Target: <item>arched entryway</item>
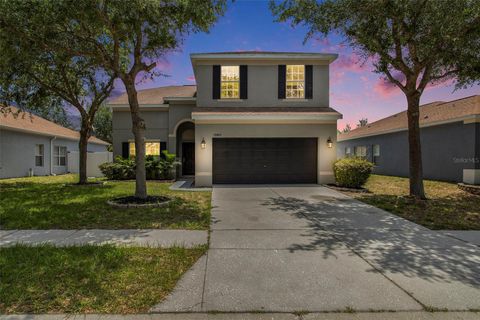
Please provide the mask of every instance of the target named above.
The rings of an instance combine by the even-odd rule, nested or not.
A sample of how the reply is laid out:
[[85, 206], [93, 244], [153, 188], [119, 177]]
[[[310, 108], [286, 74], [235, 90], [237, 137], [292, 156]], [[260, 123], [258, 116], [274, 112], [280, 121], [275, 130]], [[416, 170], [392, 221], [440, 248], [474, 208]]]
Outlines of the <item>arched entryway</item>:
[[178, 157], [181, 163], [180, 176], [193, 176], [195, 173], [195, 127], [193, 122], [182, 122], [178, 127], [176, 133], [176, 141], [177, 145], [176, 148]]

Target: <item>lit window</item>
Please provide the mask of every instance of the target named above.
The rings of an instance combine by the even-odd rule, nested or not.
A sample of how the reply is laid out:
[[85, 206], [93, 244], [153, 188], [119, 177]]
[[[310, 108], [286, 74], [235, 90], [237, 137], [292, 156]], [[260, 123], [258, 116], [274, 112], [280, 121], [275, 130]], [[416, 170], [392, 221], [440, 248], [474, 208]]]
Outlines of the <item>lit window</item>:
[[[147, 142], [146, 141], [145, 146], [146, 155], [160, 156], [160, 142]], [[135, 156], [135, 144], [134, 142], [130, 142], [129, 145], [129, 155], [131, 156]]]
[[239, 72], [239, 66], [221, 66], [221, 99], [237, 99], [240, 97], [239, 94], [240, 81]]
[[379, 161], [380, 153], [380, 146], [378, 145], [373, 145], [373, 163], [376, 165], [378, 165]]
[[357, 146], [354, 148], [355, 156], [364, 159], [366, 158], [367, 149], [366, 146]]
[[286, 65], [286, 98], [304, 98], [305, 90], [304, 91], [305, 85], [305, 65]]
[[35, 166], [39, 167], [43, 167], [44, 165], [44, 145], [42, 144], [37, 144], [35, 147]]
[[67, 148], [64, 146], [54, 146], [54, 164], [57, 166], [66, 166], [66, 162]]

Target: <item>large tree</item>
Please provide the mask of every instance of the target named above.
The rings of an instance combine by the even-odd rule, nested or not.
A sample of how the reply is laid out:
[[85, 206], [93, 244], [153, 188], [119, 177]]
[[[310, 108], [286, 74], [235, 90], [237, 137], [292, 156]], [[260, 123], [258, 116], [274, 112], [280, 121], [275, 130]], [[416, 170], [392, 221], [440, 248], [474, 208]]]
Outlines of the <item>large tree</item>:
[[[132, 131], [135, 141], [136, 183], [135, 196], [139, 198], [147, 198], [145, 162], [145, 122], [141, 115], [137, 95], [136, 83], [140, 77], [150, 76], [163, 71], [155, 68], [159, 59], [168, 51], [178, 48], [184, 36], [191, 32], [208, 31], [211, 26], [224, 11], [225, 0], [158, 0], [154, 1], [134, 0], [124, 1], [87, 0], [76, 2], [74, 6], [77, 14], [76, 20], [78, 24], [76, 28], [83, 30], [85, 37], [78, 40], [82, 45], [73, 44], [73, 52], [77, 47], [83, 49], [74, 53], [96, 60], [99, 66], [116, 74], [122, 81], [125, 87], [128, 98], [132, 120]], [[83, 50], [85, 45], [89, 46], [89, 50]]]
[[0, 1], [0, 50], [2, 54], [0, 64], [2, 101], [4, 105], [11, 103], [28, 110], [36, 109], [40, 114], [55, 111], [60, 105], [42, 104], [48, 100], [62, 101], [64, 106], [70, 105], [78, 111], [81, 117], [81, 123], [79, 145], [79, 184], [87, 184], [87, 153], [88, 141], [92, 133], [92, 126], [97, 110], [112, 92], [115, 73], [109, 70], [100, 69], [93, 58], [74, 55], [70, 50], [71, 44], [82, 45], [76, 38], [83, 38], [84, 34], [72, 17], [75, 9], [71, 1], [22, 0]]
[[111, 109], [104, 105], [99, 108], [99, 109], [95, 117], [93, 125], [93, 129], [96, 137], [97, 137], [112, 144], [113, 140], [112, 136], [113, 132], [112, 113]]
[[318, 33], [325, 36], [331, 33], [339, 34], [365, 59], [371, 59], [375, 71], [397, 86], [405, 94], [407, 102], [410, 185], [410, 194], [418, 199], [425, 199], [423, 179], [419, 118], [419, 105], [422, 94], [428, 85], [450, 80], [456, 81], [457, 87], [467, 86], [479, 81], [480, 77], [480, 0], [458, 0], [452, 1], [438, 0], [326, 0], [321, 2], [314, 0], [285, 0], [280, 3], [271, 2], [271, 8], [280, 21], [290, 20], [294, 25], [303, 24], [309, 29], [306, 39]]

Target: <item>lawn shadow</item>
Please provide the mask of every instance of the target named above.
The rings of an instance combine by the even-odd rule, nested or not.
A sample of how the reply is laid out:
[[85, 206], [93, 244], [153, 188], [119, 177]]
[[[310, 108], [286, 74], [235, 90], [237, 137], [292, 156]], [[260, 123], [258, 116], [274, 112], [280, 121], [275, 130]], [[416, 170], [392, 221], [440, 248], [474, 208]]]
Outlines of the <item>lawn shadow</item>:
[[353, 195], [356, 199], [365, 203], [378, 207], [425, 226], [431, 229], [440, 230], [480, 230], [480, 197], [464, 193], [455, 195], [438, 198], [430, 198], [424, 202], [416, 203], [407, 197], [389, 194]]
[[164, 194], [174, 199], [167, 207], [146, 209], [142, 208], [118, 209], [108, 205], [107, 200], [118, 197], [132, 195], [134, 183], [108, 183], [102, 186], [88, 186], [82, 187], [65, 185], [61, 183], [42, 184], [38, 183], [2, 184], [2, 196], [1, 229], [77, 229], [81, 228], [96, 229], [161, 228], [167, 227], [200, 229], [208, 227], [208, 210], [202, 205], [194, 201], [173, 195], [167, 191], [160, 190], [152, 191], [151, 194]]

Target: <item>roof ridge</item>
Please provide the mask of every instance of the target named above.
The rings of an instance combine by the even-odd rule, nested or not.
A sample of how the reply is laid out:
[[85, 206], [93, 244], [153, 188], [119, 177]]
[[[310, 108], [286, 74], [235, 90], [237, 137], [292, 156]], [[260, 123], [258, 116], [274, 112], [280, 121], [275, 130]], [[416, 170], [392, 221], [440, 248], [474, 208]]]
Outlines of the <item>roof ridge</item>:
[[[469, 116], [473, 114], [477, 114], [475, 110], [480, 106], [480, 95], [473, 95], [449, 101], [434, 101], [420, 106], [421, 115], [420, 124], [431, 123], [456, 119]], [[382, 132], [387, 131], [393, 128], [399, 129], [402, 128], [408, 128], [408, 124], [405, 117], [408, 110], [403, 110], [403, 111], [390, 115], [368, 124], [365, 126], [355, 128], [348, 132], [339, 134], [339, 139], [346, 140], [362, 137], [364, 134], [371, 135], [382, 134]], [[473, 104], [474, 108], [469, 108], [470, 104]], [[469, 101], [467, 102], [458, 103], [458, 101]], [[454, 106], [456, 108], [449, 108]]]
[[[16, 121], [21, 117], [19, 121], [23, 120], [28, 121], [25, 117], [25, 115], [31, 117], [30, 122], [32, 124], [34, 120], [37, 121], [47, 123], [51, 126], [54, 126], [63, 130], [67, 130], [71, 134], [80, 135], [79, 131], [66, 127], [45, 118], [29, 110], [24, 110], [15, 106], [7, 106], [14, 111], [10, 112], [2, 113], [3, 117], [6, 118], [10, 116]], [[37, 129], [29, 129], [28, 131], [39, 133], [48, 133]], [[93, 138], [103, 143], [108, 143], [93, 135], [91, 135], [89, 139]], [[0, 121], [0, 126], [3, 126], [7, 128], [20, 128], [18, 127], [13, 127], [7, 124], [2, 124]], [[71, 138], [75, 138], [73, 136], [69, 137], [63, 134], [62, 137]], [[18, 113], [15, 116], [14, 113]], [[51, 135], [56, 135], [52, 133]]]
[[469, 96], [456, 99], [449, 101], [440, 101], [442, 102], [438, 105], [441, 105], [454, 102], [458, 101], [472, 98], [476, 97], [480, 97], [480, 95], [475, 94], [470, 96]]

